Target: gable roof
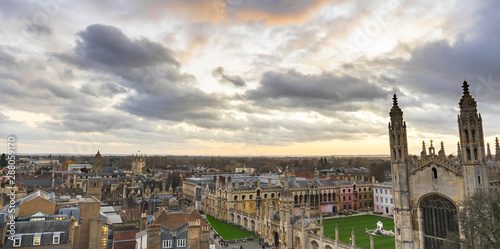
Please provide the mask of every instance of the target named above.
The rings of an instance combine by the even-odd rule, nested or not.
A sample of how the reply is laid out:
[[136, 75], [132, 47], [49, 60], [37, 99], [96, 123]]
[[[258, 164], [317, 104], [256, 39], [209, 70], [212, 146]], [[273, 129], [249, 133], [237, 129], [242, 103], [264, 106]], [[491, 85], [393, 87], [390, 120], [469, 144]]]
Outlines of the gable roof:
[[176, 228], [184, 224], [191, 222], [195, 222], [196, 220], [200, 220], [200, 225], [207, 225], [205, 221], [198, 211], [195, 209], [190, 208], [190, 209], [179, 211], [174, 212], [172, 211], [168, 212], [163, 208], [155, 218], [154, 225], [161, 225], [167, 228]]

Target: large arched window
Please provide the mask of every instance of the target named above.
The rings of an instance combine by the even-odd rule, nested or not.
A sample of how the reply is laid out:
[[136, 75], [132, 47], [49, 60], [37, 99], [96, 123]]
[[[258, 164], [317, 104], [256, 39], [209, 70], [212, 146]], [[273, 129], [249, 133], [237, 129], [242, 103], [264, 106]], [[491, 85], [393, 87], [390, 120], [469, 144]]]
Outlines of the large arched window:
[[420, 207], [422, 212], [424, 237], [424, 249], [430, 249], [441, 248], [443, 245], [448, 233], [458, 231], [457, 208], [453, 202], [442, 196], [436, 194], [432, 194], [423, 198], [420, 203]]

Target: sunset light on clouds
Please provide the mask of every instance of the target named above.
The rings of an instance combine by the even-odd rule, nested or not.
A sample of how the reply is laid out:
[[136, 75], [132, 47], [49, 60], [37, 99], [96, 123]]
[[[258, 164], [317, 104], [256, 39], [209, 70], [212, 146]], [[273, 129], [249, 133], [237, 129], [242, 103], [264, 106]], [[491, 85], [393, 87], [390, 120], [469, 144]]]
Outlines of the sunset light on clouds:
[[500, 106], [500, 33], [498, 28], [500, 5], [498, 1], [354, 1], [274, 0], [58, 1], [9, 1], [0, 1], [0, 140], [5, 140], [10, 133], [18, 137], [18, 153], [60, 153], [93, 154], [99, 149], [105, 154], [129, 154], [140, 150], [149, 154], [199, 155], [347, 155], [388, 154], [387, 126], [393, 93], [397, 94], [408, 125], [409, 153], [418, 153], [422, 140], [444, 141], [448, 154], [456, 150], [458, 102], [462, 93], [461, 84], [466, 77], [482, 115], [486, 142], [492, 142], [500, 122], [496, 115]]

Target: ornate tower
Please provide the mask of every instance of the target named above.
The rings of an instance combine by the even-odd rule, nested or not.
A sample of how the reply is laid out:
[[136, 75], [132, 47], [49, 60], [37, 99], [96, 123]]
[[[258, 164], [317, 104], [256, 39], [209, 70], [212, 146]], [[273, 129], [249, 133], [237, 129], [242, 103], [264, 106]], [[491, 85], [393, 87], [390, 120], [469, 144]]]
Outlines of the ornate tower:
[[146, 166], [146, 155], [143, 156], [141, 153], [140, 157], [137, 153], [136, 155], [132, 155], [132, 160], [133, 158], [132, 165], [132, 171], [136, 173], [136, 174], [140, 174], [144, 173]]
[[393, 182], [394, 202], [395, 238], [396, 248], [413, 249], [415, 248], [413, 237], [412, 216], [410, 206], [409, 186], [408, 175], [408, 167], [407, 163], [408, 153], [406, 126], [406, 124], [403, 119], [403, 113], [398, 104], [396, 95], [393, 96], [393, 106], [390, 112], [390, 121], [388, 127], [391, 152], [391, 163]]
[[102, 157], [101, 155], [99, 150], [95, 156], [94, 161], [94, 171], [98, 173], [102, 173], [102, 167], [103, 163], [102, 161]]
[[461, 150], [461, 161], [463, 168], [466, 194], [471, 194], [480, 189], [487, 189], [488, 183], [486, 165], [486, 159], [481, 115], [477, 113], [477, 105], [475, 99], [469, 94], [469, 86], [465, 80], [463, 86], [463, 95], [459, 103], [460, 109], [460, 113], [458, 117], [458, 122]]
[[279, 208], [280, 218], [280, 225], [282, 229], [283, 233], [280, 234], [281, 239], [282, 237], [283, 247], [280, 248], [293, 248], [292, 237], [293, 236], [292, 229], [292, 224], [291, 219], [294, 215], [293, 216], [294, 202], [294, 198], [289, 186], [288, 176], [289, 172], [288, 173], [288, 166], [284, 174], [284, 180], [281, 195], [279, 200], [280, 204]]

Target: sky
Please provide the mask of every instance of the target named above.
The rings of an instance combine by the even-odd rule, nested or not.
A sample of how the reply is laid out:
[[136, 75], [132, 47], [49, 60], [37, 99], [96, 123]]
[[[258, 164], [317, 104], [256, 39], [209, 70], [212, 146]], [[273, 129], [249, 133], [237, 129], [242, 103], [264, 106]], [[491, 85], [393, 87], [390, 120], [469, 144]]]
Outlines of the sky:
[[94, 154], [99, 150], [104, 154], [131, 154], [138, 151], [149, 154], [186, 155], [350, 155], [389, 154], [388, 125], [393, 93], [397, 95], [407, 123], [409, 152], [419, 155], [422, 141], [444, 141], [446, 154], [456, 153], [458, 103], [462, 94], [461, 84], [466, 78], [482, 116], [486, 143], [494, 144], [494, 137], [499, 135], [500, 81], [500, 2], [491, 0], [476, 1], [424, 0], [420, 1], [268, 0], [152, 0], [131, 1], [0, 0], [0, 142], [7, 144], [7, 136], [16, 135], [17, 153]]

